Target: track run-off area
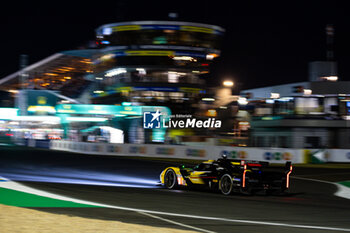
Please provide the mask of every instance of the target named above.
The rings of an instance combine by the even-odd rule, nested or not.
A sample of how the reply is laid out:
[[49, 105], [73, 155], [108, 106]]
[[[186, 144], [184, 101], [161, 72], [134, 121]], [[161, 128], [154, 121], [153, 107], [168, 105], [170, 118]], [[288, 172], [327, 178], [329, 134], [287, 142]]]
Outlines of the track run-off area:
[[336, 183], [350, 180], [350, 166], [342, 164], [323, 165], [317, 166], [295, 166], [292, 175], [290, 193], [285, 195], [269, 196], [258, 194], [251, 196], [236, 194], [225, 196], [219, 193], [200, 190], [168, 190], [158, 186], [160, 172], [166, 167], [183, 164], [176, 161], [153, 159], [78, 154], [5, 145], [1, 145], [0, 150], [0, 204], [16, 206], [38, 210], [44, 212], [62, 214], [87, 218], [147, 225], [157, 227], [165, 227], [202, 232], [350, 232], [350, 199], [346, 198], [350, 191], [346, 187]]

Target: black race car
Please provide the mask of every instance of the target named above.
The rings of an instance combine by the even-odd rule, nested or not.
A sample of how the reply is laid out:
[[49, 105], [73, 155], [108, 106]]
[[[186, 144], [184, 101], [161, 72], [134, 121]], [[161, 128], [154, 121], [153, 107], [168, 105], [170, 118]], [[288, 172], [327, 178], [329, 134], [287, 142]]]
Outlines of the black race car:
[[291, 162], [286, 162], [285, 167], [271, 167], [268, 162], [256, 161], [235, 160], [223, 158], [216, 160], [209, 160], [201, 163], [194, 167], [187, 167], [183, 165], [179, 167], [169, 167], [162, 171], [159, 182], [169, 189], [175, 189], [184, 186], [199, 186], [211, 189], [212, 190], [220, 190], [224, 195], [228, 195], [233, 192], [238, 192], [248, 194], [252, 194], [258, 191], [264, 191], [267, 193], [282, 193], [288, 190], [290, 186], [290, 181], [289, 177], [292, 171], [292, 167]]

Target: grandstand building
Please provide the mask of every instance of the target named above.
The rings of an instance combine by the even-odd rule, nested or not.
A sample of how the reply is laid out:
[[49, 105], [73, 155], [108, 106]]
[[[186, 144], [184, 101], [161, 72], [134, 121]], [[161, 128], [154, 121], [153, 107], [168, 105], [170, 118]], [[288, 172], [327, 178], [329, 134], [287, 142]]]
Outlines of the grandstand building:
[[205, 91], [205, 82], [200, 75], [209, 73], [209, 66], [213, 59], [220, 55], [219, 44], [225, 30], [217, 26], [185, 22], [163, 21], [135, 21], [103, 25], [96, 30], [97, 43], [100, 48], [99, 53], [93, 58], [94, 70], [94, 78], [98, 83], [98, 89], [93, 95], [93, 103], [119, 103], [124, 101], [152, 105], [162, 105], [169, 106], [175, 113], [191, 113]]
[[[61, 95], [80, 103], [111, 104], [116, 105], [126, 102], [130, 102], [134, 105], [155, 105], [169, 106], [174, 113], [190, 113], [194, 111], [198, 102], [206, 91], [205, 80], [200, 76], [209, 72], [209, 67], [213, 60], [220, 55], [220, 41], [224, 32], [223, 28], [211, 25], [187, 22], [165, 21], [135, 21], [103, 25], [96, 30], [96, 49], [77, 50], [60, 52], [27, 67], [0, 80], [0, 90], [8, 91], [15, 93], [20, 89], [27, 89], [50, 90], [58, 91]], [[25, 83], [21, 78], [25, 74]]]
[[[49, 90], [56, 91], [63, 97], [67, 97], [71, 99], [77, 99], [78, 102], [88, 102], [88, 99], [78, 101], [82, 96], [82, 93], [93, 83], [85, 78], [86, 75], [93, 72], [93, 68], [91, 58], [96, 51], [95, 49], [89, 49], [87, 50], [75, 50], [56, 53], [38, 62], [28, 66], [21, 70], [0, 79], [0, 90], [9, 92], [15, 94], [21, 89], [34, 90]], [[23, 81], [22, 76], [25, 76], [25, 81]]]
[[[219, 45], [224, 32], [223, 28], [217, 26], [187, 22], [165, 21], [135, 21], [103, 25], [96, 30], [96, 47], [92, 49], [75, 50], [59, 52], [3, 78], [0, 81], [1, 107], [15, 107], [16, 113], [22, 121], [21, 126], [26, 125], [42, 130], [58, 126], [57, 131], [64, 131], [62, 137], [66, 139], [70, 136], [79, 134], [89, 127], [97, 127], [109, 126], [122, 130], [124, 134], [124, 142], [137, 143], [164, 142], [166, 138], [166, 129], [144, 129], [142, 121], [142, 108], [150, 111], [162, 109], [162, 113], [167, 115], [180, 113], [195, 114], [198, 107], [198, 103], [206, 92], [205, 80], [202, 76], [209, 73], [209, 67], [213, 60], [220, 55]], [[35, 123], [31, 117], [41, 117], [44, 114], [44, 120]], [[48, 125], [47, 119], [56, 119]], [[12, 121], [5, 116], [7, 122]], [[10, 98], [9, 94], [16, 98]]]

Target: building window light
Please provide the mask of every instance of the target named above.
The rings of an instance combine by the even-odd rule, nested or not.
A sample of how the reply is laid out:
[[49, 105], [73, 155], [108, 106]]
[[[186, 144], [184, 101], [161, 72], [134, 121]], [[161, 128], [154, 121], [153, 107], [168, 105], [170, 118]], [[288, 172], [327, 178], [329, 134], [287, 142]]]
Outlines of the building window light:
[[171, 83], [178, 83], [178, 77], [179, 77], [177, 73], [175, 72], [168, 72], [168, 82]]
[[223, 86], [228, 87], [233, 87], [234, 86], [234, 82], [229, 80], [227, 80], [223, 82]]
[[209, 117], [216, 117], [217, 115], [217, 111], [214, 109], [208, 109], [206, 115]]
[[243, 97], [239, 97], [237, 101], [239, 105], [247, 105], [248, 103], [247, 98]]
[[212, 102], [216, 100], [213, 98], [202, 98], [202, 101], [207, 101]]
[[280, 98], [280, 94], [278, 93], [270, 93], [270, 98], [275, 99]]
[[218, 57], [218, 54], [211, 53], [213, 54], [207, 54], [206, 57], [207, 60], [212, 60], [217, 57]]
[[146, 70], [143, 68], [136, 68], [136, 69], [139, 73], [141, 75], [146, 75]]
[[174, 59], [173, 60], [189, 61], [195, 62], [197, 62], [197, 59], [194, 58], [189, 56], [176, 56], [172, 58]]
[[310, 89], [304, 89], [304, 95], [311, 95], [312, 94], [312, 90]]
[[109, 71], [104, 75], [107, 77], [112, 77], [120, 74], [128, 72], [127, 71], [127, 70], [123, 68], [116, 68], [118, 69], [113, 69]]
[[328, 81], [337, 81], [338, 79], [338, 77], [336, 76], [324, 76], [326, 77], [321, 77], [321, 80]]

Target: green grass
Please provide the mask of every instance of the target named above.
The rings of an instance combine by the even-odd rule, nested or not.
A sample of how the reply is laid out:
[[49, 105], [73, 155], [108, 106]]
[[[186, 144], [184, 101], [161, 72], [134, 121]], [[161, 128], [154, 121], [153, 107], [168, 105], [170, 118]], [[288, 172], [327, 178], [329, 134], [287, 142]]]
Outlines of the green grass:
[[13, 190], [4, 188], [0, 188], [0, 204], [9, 205], [9, 206], [26, 207], [99, 207], [97, 206], [81, 204], [73, 202], [60, 200], [55, 199], [36, 195], [28, 193]]
[[341, 181], [343, 182], [338, 182], [338, 183], [348, 187], [350, 187], [350, 181]]

